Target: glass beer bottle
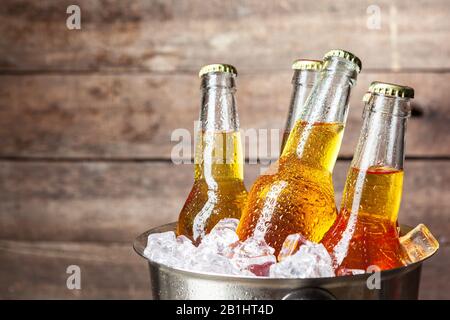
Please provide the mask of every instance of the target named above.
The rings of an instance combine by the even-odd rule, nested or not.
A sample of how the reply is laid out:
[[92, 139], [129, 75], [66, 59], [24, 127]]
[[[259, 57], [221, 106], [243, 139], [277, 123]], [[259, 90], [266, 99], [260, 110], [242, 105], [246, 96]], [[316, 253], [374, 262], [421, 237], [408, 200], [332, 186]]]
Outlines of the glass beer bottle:
[[339, 274], [345, 274], [353, 269], [366, 270], [371, 266], [376, 266], [382, 270], [396, 268], [404, 265], [404, 256], [399, 240], [397, 221], [402, 192], [404, 151], [404, 139], [407, 119], [410, 113], [410, 101], [414, 96], [414, 90], [409, 87], [380, 82], [374, 82], [369, 87], [370, 95], [363, 114], [364, 120], [358, 144], [348, 173], [343, 195], [340, 212], [334, 224], [323, 238], [322, 242], [335, 259], [335, 266]]
[[271, 167], [267, 173], [260, 176], [253, 185], [249, 194], [247, 206], [240, 221], [237, 232], [241, 240], [252, 236], [264, 240], [275, 249], [277, 255], [286, 237], [294, 233], [301, 233], [309, 240], [318, 242], [333, 223], [337, 215], [332, 180], [332, 173], [340, 147], [347, 114], [349, 95], [361, 66], [360, 60], [351, 53], [341, 50], [333, 50], [325, 55], [319, 78], [313, 88], [304, 108], [291, 133], [276, 168]]
[[247, 199], [247, 193], [243, 181], [243, 157], [235, 97], [235, 80], [237, 73], [233, 66], [224, 64], [205, 65], [200, 71], [202, 97], [201, 104], [200, 119], [196, 137], [194, 185], [179, 215], [177, 230], [178, 235], [184, 235], [197, 242], [214, 227], [217, 222], [224, 218], [240, 218]]
[[292, 80], [293, 89], [291, 99], [288, 116], [283, 134], [281, 152], [281, 154], [287, 141], [288, 137], [296, 122], [302, 113], [304, 104], [309, 95], [311, 90], [317, 79], [322, 66], [322, 61], [302, 59], [299, 59], [293, 62], [292, 69], [294, 70], [294, 74]]

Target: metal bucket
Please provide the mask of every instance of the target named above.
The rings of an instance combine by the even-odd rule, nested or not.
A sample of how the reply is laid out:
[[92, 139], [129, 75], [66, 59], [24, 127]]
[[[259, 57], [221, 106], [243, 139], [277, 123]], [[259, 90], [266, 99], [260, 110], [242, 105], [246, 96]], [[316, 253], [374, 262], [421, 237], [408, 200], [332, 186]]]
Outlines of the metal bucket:
[[[423, 260], [404, 267], [380, 272], [380, 288], [368, 289], [367, 280], [373, 274], [365, 274], [350, 276], [343, 276], [328, 278], [302, 279], [262, 278], [239, 276], [233, 276], [194, 272], [176, 269], [146, 259], [149, 266], [151, 295], [152, 299], [200, 299], [214, 300], [241, 299], [284, 299], [295, 300], [330, 299], [418, 299], [420, 277]], [[141, 256], [145, 258], [143, 254], [149, 234], [175, 230], [176, 223], [171, 223], [150, 230], [137, 237], [134, 243], [134, 249]], [[409, 231], [411, 227], [401, 226], [402, 233]]]

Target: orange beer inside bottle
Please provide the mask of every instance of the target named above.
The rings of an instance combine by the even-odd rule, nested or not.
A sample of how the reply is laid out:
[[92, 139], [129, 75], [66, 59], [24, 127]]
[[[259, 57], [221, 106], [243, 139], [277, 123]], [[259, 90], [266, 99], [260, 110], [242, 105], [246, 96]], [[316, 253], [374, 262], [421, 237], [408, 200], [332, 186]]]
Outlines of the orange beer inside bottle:
[[343, 195], [340, 212], [336, 221], [323, 238], [322, 243], [334, 257], [338, 274], [346, 274], [347, 270], [355, 269], [366, 270], [372, 266], [385, 270], [403, 266], [405, 262], [404, 252], [400, 244], [397, 223], [398, 213], [401, 201], [403, 180], [403, 158], [404, 134], [406, 126], [406, 120], [409, 113], [409, 98], [413, 98], [413, 92], [411, 88], [376, 82], [369, 88], [376, 94], [370, 98], [364, 113], [364, 123], [353, 161], [348, 173]]
[[[353, 225], [354, 230], [347, 250], [343, 249], [345, 256], [339, 267], [344, 273], [346, 269], [356, 269], [365, 270], [373, 264], [383, 270], [399, 267], [403, 265], [404, 256], [400, 245], [397, 227], [397, 213], [400, 207], [403, 179], [403, 171], [394, 168], [374, 166], [364, 170], [352, 167], [349, 172], [344, 192], [342, 208], [335, 223], [323, 238], [322, 243], [330, 252], [339, 245], [349, 225]], [[361, 198], [355, 212], [351, 210], [355, 199], [355, 195]], [[362, 181], [359, 187], [358, 181]], [[356, 188], [361, 189], [357, 193]]]
[[255, 181], [249, 194], [246, 207], [239, 224], [237, 232], [241, 240], [252, 236], [263, 239], [274, 248], [277, 256], [286, 237], [294, 233], [300, 233], [310, 240], [318, 242], [333, 223], [336, 217], [336, 210], [332, 180], [332, 173], [342, 140], [347, 111], [349, 93], [360, 67], [360, 60], [346, 51], [334, 50], [324, 57], [324, 66], [307, 102], [302, 115], [297, 119], [294, 127], [289, 136], [280, 159]]
[[[200, 115], [200, 127], [197, 131], [194, 174], [194, 184], [180, 213], [177, 226], [177, 234], [187, 236], [196, 242], [200, 241], [203, 236], [210, 232], [217, 222], [225, 218], [234, 218], [239, 219], [246, 203], [247, 195], [243, 180], [243, 158], [240, 133], [238, 126], [237, 113], [234, 98], [234, 83], [235, 69], [228, 65], [211, 65], [201, 69], [206, 70], [203, 75], [201, 71], [203, 95], [202, 100], [202, 109]], [[226, 72], [217, 71], [227, 67]], [[212, 72], [207, 72], [210, 67]]]

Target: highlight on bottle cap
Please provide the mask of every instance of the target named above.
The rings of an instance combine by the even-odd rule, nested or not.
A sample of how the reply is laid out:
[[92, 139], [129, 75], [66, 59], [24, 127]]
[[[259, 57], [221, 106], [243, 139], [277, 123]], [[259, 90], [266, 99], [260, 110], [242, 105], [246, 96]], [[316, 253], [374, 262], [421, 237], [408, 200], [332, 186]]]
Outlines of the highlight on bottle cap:
[[210, 64], [202, 67], [199, 72], [199, 77], [201, 77], [206, 74], [209, 73], [219, 72], [224, 73], [228, 73], [232, 74], [236, 76], [237, 75], [237, 71], [235, 67], [231, 65], [227, 64]]
[[362, 63], [361, 61], [357, 56], [350, 52], [340, 49], [333, 49], [335, 50], [331, 50], [325, 54], [323, 60], [324, 60], [331, 57], [338, 57], [343, 58], [354, 63], [358, 66], [358, 73], [361, 71], [362, 67]]
[[372, 94], [370, 91], [367, 91], [363, 96], [362, 100], [365, 104], [366, 103], [369, 101]]
[[322, 67], [322, 61], [318, 60], [302, 59], [298, 59], [294, 61], [292, 65], [292, 69], [297, 70], [303, 70], [320, 71]]
[[370, 84], [369, 88], [369, 92], [383, 95], [388, 96], [406, 98], [414, 98], [414, 89], [410, 87], [406, 86], [389, 83], [377, 81], [375, 81]]

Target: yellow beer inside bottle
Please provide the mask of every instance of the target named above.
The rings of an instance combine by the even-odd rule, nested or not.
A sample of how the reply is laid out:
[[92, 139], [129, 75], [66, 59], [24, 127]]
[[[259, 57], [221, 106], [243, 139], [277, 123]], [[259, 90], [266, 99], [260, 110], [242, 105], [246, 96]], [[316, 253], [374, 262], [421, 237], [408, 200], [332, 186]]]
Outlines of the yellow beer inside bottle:
[[319, 242], [333, 223], [337, 215], [332, 180], [332, 173], [341, 144], [346, 118], [350, 90], [355, 81], [357, 72], [361, 69], [359, 59], [346, 51], [338, 50], [325, 55], [323, 68], [317, 81], [311, 92], [301, 115], [290, 134], [279, 160], [264, 174], [255, 181], [249, 194], [246, 207], [237, 230], [241, 240], [251, 236], [263, 239], [278, 252], [287, 236], [296, 233], [300, 233], [309, 240]]
[[200, 241], [202, 237], [209, 233], [216, 223], [225, 218], [240, 218], [247, 199], [247, 193], [243, 180], [243, 158], [240, 133], [238, 125], [237, 114], [234, 98], [234, 68], [228, 65], [211, 65], [205, 67], [208, 72], [202, 76], [202, 106], [200, 118], [200, 127], [197, 131], [194, 165], [194, 184], [180, 213], [177, 226], [177, 234], [187, 236], [196, 242]]

